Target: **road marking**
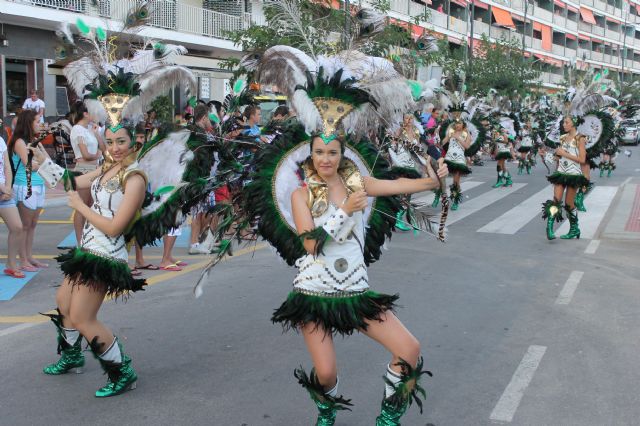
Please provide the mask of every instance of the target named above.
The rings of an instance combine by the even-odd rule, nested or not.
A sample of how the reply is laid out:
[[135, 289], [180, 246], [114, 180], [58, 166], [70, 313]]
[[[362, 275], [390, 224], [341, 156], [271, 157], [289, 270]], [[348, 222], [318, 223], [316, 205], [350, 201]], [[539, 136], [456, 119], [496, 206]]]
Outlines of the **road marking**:
[[[461, 190], [463, 193], [476, 187], [484, 184], [484, 182], [474, 181], [461, 181]], [[431, 196], [427, 191], [424, 195], [420, 195], [415, 199], [421, 201], [428, 202], [425, 198], [429, 198], [433, 202], [435, 195]], [[447, 183], [448, 185], [452, 184], [451, 179]], [[421, 200], [424, 198], [425, 200]]]
[[460, 206], [460, 210], [454, 211], [450, 211], [448, 217], [447, 224], [450, 225], [490, 205], [522, 188], [528, 184], [525, 183], [515, 183], [512, 187], [504, 188], [495, 188], [479, 196], [463, 202]]
[[[23, 323], [25, 324], [21, 324], [14, 326], [8, 328], [3, 330], [0, 330], [0, 337], [6, 336], [32, 327], [39, 324], [35, 323]], [[48, 321], [48, 318], [42, 317], [46, 319], [44, 321]]]
[[[175, 272], [164, 272], [147, 279], [147, 287], [163, 282], [199, 269], [207, 265], [214, 257], [210, 257], [204, 261], [189, 265], [181, 271]], [[0, 316], [0, 323], [29, 323], [34, 324], [46, 322], [50, 319], [38, 314], [39, 315], [19, 316]], [[267, 248], [269, 245], [265, 243], [261, 243], [254, 246], [248, 247], [235, 251], [233, 256], [225, 258], [226, 261]], [[106, 297], [105, 301], [111, 300], [111, 297]], [[56, 313], [53, 310], [45, 313]], [[0, 331], [0, 337], [4, 335]]]
[[[581, 238], [589, 239], [593, 239], [597, 231], [599, 226], [611, 204], [619, 187], [611, 186], [597, 186], [585, 200], [585, 204], [588, 211], [585, 213], [578, 212], [579, 220], [579, 226], [581, 233]], [[555, 233], [562, 235], [568, 233], [569, 229], [569, 222], [566, 220]]]
[[555, 303], [559, 305], [568, 305], [571, 301], [574, 294], [585, 272], [579, 271], [573, 271], [570, 275], [562, 289]]
[[507, 234], [514, 234], [536, 217], [540, 215], [541, 207], [542, 203], [553, 196], [551, 189], [547, 187], [535, 194], [486, 225], [479, 229], [477, 232]]
[[[15, 278], [5, 274], [0, 276], [0, 301], [7, 301], [12, 299], [23, 287], [27, 285], [29, 281], [37, 275], [41, 270], [39, 269], [34, 272], [24, 272], [24, 278]], [[0, 263], [0, 269], [5, 270], [5, 264]]]
[[534, 375], [547, 348], [544, 346], [533, 345], [528, 348], [526, 353], [506, 388], [492, 412], [490, 416], [490, 420], [504, 422], [511, 422], [520, 403], [525, 391], [529, 385]]
[[584, 253], [587, 254], [595, 254], [600, 244], [600, 240], [592, 240], [588, 245], [585, 250]]

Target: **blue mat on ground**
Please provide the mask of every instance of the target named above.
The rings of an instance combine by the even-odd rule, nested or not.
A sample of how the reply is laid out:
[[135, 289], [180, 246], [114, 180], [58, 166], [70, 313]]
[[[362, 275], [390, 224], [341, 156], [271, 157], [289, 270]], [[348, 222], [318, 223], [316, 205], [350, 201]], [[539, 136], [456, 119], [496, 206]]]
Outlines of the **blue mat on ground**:
[[[7, 301], [12, 299], [32, 278], [38, 274], [38, 272], [24, 272], [26, 278], [14, 278], [4, 274], [5, 273], [0, 273], [0, 301]], [[5, 270], [5, 265], [0, 263], [0, 271]]]
[[[182, 235], [178, 236], [176, 243], [174, 247], [181, 248], [188, 248], [190, 245], [190, 228], [182, 228]], [[76, 243], [75, 232], [72, 231], [69, 235], [62, 240], [57, 246], [58, 249], [71, 248], [75, 247]], [[156, 241], [156, 246], [162, 247], [162, 239]]]

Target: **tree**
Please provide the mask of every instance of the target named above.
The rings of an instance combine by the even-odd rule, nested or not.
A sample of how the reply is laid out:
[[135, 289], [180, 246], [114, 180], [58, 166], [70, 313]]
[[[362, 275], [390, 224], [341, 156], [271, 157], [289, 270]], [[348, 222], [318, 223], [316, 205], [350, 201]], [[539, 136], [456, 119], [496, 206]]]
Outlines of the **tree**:
[[[266, 21], [265, 25], [252, 25], [246, 29], [239, 30], [229, 33], [231, 40], [246, 52], [260, 52], [276, 45], [288, 45], [299, 49], [312, 56], [335, 54], [347, 48], [356, 48], [368, 55], [384, 57], [393, 61], [396, 68], [408, 78], [415, 78], [418, 67], [429, 64], [434, 56], [422, 45], [413, 40], [409, 23], [398, 25], [389, 21], [384, 29], [370, 37], [358, 37], [365, 33], [360, 26], [356, 7], [352, 7], [348, 20], [350, 29], [350, 37], [345, 41], [345, 11], [332, 8], [331, 0], [276, 0], [265, 2], [263, 9]], [[373, 0], [370, 5], [378, 12], [384, 14], [389, 11], [389, 0]], [[244, 70], [237, 69], [239, 61], [236, 57], [224, 61], [224, 66], [229, 69], [236, 69], [236, 74], [243, 74]], [[425, 14], [413, 17], [413, 25], [428, 20], [428, 11]]]

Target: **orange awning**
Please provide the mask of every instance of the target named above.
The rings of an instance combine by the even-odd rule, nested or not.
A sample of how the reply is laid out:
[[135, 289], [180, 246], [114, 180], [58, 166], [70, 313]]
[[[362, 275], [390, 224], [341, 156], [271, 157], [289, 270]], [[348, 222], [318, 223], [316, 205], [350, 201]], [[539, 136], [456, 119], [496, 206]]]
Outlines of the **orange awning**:
[[508, 11], [492, 6], [492, 12], [497, 24], [502, 26], [511, 28], [515, 28], [515, 25], [512, 19], [511, 15]]
[[411, 29], [413, 37], [417, 39], [418, 38], [419, 38], [424, 34], [425, 30], [425, 28], [418, 25], [411, 25]]
[[473, 4], [477, 7], [488, 10], [489, 6], [489, 5], [479, 0], [473, 0]]
[[568, 5], [567, 4], [567, 9], [572, 12], [575, 13], [579, 12], [578, 11], [578, 9], [572, 6]]
[[613, 22], [619, 24], [621, 24], [621, 21], [617, 20], [618, 19], [611, 18], [607, 16], [605, 17], [607, 21]]
[[577, 39], [576, 36], [568, 33], [566, 35], [567, 40], [568, 39], [575, 40]]
[[559, 0], [554, 0], [554, 4], [562, 8], [566, 8], [566, 4], [563, 2]]
[[636, 7], [636, 11], [637, 11], [639, 15], [640, 13], [640, 5], [636, 4], [635, 7]]
[[544, 62], [553, 65], [557, 67], [561, 67], [563, 63], [562, 61], [543, 55], [539, 54], [534, 54], [534, 58], [535, 57]]
[[583, 20], [584, 21], [590, 24], [595, 25], [596, 21], [592, 11], [589, 9], [585, 9], [587, 8], [580, 7], [580, 13]]
[[462, 40], [455, 37], [450, 36], [446, 36], [448, 37], [448, 41], [452, 43], [460, 45], [462, 44]]
[[467, 2], [464, 0], [451, 0], [451, 3], [453, 3], [457, 4], [462, 7], [465, 7], [466, 9]]
[[541, 25], [542, 41], [542, 47], [544, 50], [551, 51], [552, 49], [552, 31], [551, 27], [543, 24]]
[[533, 21], [533, 29], [536, 31], [542, 31], [542, 24], [536, 21]]

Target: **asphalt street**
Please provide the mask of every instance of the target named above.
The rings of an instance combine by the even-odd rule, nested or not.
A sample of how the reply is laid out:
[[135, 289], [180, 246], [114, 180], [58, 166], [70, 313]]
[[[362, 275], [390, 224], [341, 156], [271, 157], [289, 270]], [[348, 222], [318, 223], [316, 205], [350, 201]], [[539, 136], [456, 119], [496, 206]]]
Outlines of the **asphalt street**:
[[[538, 197], [552, 194], [540, 163], [530, 176], [516, 176], [516, 164], [508, 164], [515, 184], [513, 188], [490, 189], [495, 180], [495, 162], [487, 161], [466, 179], [465, 201], [454, 215], [446, 244], [424, 235], [395, 233], [381, 260], [369, 269], [370, 285], [377, 291], [401, 294], [398, 316], [422, 343], [425, 366], [434, 373], [422, 383], [428, 392], [422, 415], [414, 404], [403, 419], [403, 425], [638, 425], [640, 416], [638, 353], [640, 348], [640, 234], [629, 230], [631, 207], [622, 195], [624, 188], [640, 184], [640, 149], [632, 148], [633, 156], [618, 155], [618, 168], [611, 178], [592, 177], [600, 191], [585, 199], [588, 212], [579, 215], [586, 228], [582, 239], [546, 241]], [[57, 359], [54, 327], [38, 314], [55, 308], [54, 294], [62, 276], [51, 258], [59, 252], [55, 246], [72, 231], [67, 206], [47, 208], [38, 229], [36, 253], [51, 264], [31, 280], [10, 300], [0, 301], [0, 425], [12, 426], [53, 424], [126, 425], [304, 426], [313, 424], [316, 408], [292, 375], [296, 366], [312, 367], [301, 336], [271, 324], [270, 315], [286, 297], [295, 273], [265, 243], [249, 246], [215, 268], [201, 298], [194, 299], [192, 290], [206, 256], [188, 256], [185, 248], [176, 248], [175, 256], [190, 263], [184, 272], [152, 272], [148, 289], [123, 302], [106, 301], [100, 317], [121, 339], [139, 375], [138, 389], [108, 400], [97, 400], [92, 394], [107, 380], [88, 351], [84, 375], [44, 376], [41, 367]], [[390, 355], [379, 345], [358, 334], [345, 339], [336, 338], [340, 375], [340, 392], [354, 404], [352, 411], [339, 412], [337, 425], [374, 425], [384, 387], [382, 379]], [[144, 250], [150, 263], [159, 263], [160, 248]], [[0, 253], [6, 253], [6, 233], [2, 227]], [[521, 224], [514, 228], [500, 218], [504, 216]], [[610, 226], [620, 230], [605, 237]]]

